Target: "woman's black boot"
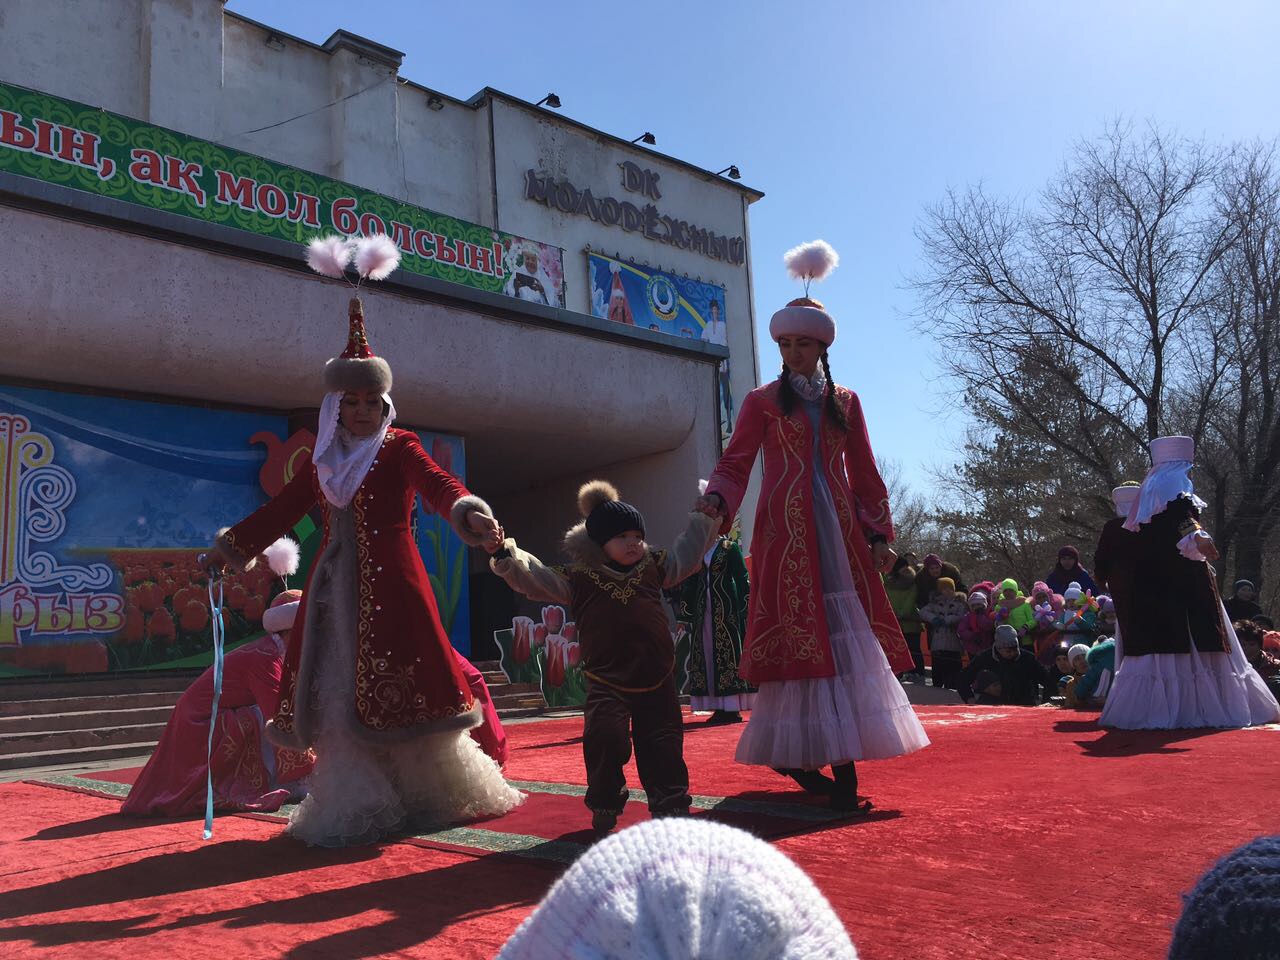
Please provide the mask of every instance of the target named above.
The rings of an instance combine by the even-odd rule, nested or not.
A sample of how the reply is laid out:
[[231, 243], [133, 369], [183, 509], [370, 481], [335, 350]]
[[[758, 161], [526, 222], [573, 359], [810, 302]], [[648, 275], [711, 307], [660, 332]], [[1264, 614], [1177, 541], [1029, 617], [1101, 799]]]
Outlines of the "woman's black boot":
[[772, 768], [779, 774], [792, 778], [804, 789], [808, 792], [827, 796], [831, 795], [835, 785], [833, 781], [817, 770], [804, 770], [796, 768]]
[[857, 794], [858, 779], [854, 762], [850, 762], [832, 766], [834, 780], [831, 801], [832, 809], [854, 812], [867, 812], [871, 806], [870, 800], [859, 802]]

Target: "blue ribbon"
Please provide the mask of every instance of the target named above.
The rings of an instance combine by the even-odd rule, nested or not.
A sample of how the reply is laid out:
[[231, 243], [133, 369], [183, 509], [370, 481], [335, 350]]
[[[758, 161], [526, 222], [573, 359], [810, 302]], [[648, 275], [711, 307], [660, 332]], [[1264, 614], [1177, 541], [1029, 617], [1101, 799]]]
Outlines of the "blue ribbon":
[[217, 726], [219, 702], [222, 687], [224, 655], [223, 586], [220, 576], [211, 570], [209, 577], [208, 592], [211, 618], [214, 653], [214, 689], [207, 749], [207, 783], [203, 840], [212, 839], [214, 802], [211, 758], [215, 732]]

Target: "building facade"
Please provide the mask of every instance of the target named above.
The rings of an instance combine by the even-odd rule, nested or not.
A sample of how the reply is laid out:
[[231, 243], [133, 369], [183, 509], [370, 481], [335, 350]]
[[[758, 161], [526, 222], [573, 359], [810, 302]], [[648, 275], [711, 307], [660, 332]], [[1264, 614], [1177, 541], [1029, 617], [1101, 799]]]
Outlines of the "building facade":
[[[345, 340], [348, 287], [305, 270], [301, 245], [322, 232], [387, 232], [403, 250], [403, 267], [388, 281], [362, 290], [371, 343], [393, 366], [398, 417], [499, 511], [511, 534], [550, 556], [574, 515], [574, 490], [585, 479], [606, 475], [645, 512], [655, 542], [673, 539], [732, 422], [734, 402], [757, 384], [747, 208], [762, 194], [684, 162], [652, 152], [493, 89], [464, 101], [401, 77], [402, 53], [340, 30], [319, 46], [227, 12], [218, 0], [105, 0], [72, 4], [8, 0], [0, 18], [0, 227], [10, 239], [8, 292], [0, 303], [0, 329], [13, 347], [0, 354], [0, 455], [6, 458], [0, 570], [0, 670], [11, 674], [198, 665], [207, 624], [188, 553], [270, 494], [305, 453], [322, 393], [320, 370]], [[484, 565], [423, 516], [419, 540], [459, 648], [486, 634]], [[245, 632], [273, 585], [233, 583]]]

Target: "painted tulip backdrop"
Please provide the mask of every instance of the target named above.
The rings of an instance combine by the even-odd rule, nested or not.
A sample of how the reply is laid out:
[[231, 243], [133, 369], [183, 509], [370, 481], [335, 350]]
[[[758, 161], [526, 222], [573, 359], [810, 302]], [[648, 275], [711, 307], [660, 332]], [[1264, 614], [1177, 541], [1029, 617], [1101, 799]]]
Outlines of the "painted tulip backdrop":
[[[210, 663], [212, 638], [206, 578], [196, 557], [207, 549], [216, 530], [247, 515], [280, 489], [309, 456], [313, 436], [306, 430], [289, 436], [287, 418], [267, 413], [246, 413], [0, 385], [0, 677], [196, 667]], [[442, 519], [419, 510], [415, 520], [419, 544], [450, 636], [463, 653], [469, 650], [468, 590], [464, 549]], [[284, 584], [264, 566], [224, 580], [228, 645], [232, 646], [261, 634], [261, 612]], [[423, 443], [448, 470], [464, 469], [461, 438], [422, 434]], [[288, 584], [299, 588], [321, 538], [316, 520], [308, 515], [292, 531], [302, 546], [304, 568]]]
[[[548, 709], [579, 707], [585, 704], [588, 681], [581, 667], [581, 650], [577, 624], [570, 620], [568, 612], [560, 605], [541, 607], [538, 620], [528, 616], [514, 617], [511, 629], [496, 631], [494, 635], [500, 654], [500, 667], [510, 683], [535, 683], [539, 685]], [[676, 654], [676, 684], [679, 691], [684, 692], [687, 686], [690, 637], [684, 624], [678, 624], [673, 636]]]

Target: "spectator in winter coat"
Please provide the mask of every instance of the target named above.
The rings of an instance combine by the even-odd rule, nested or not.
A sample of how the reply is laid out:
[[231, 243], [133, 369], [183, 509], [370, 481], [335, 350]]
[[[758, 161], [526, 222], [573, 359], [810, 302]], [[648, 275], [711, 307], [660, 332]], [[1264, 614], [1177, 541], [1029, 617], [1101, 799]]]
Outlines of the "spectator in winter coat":
[[1229, 599], [1225, 600], [1224, 606], [1230, 619], [1234, 622], [1248, 620], [1262, 613], [1261, 607], [1256, 601], [1256, 589], [1251, 581], [1242, 579], [1235, 582], [1232, 595]]
[[997, 628], [1001, 625], [1008, 625], [1012, 627], [1021, 644], [1032, 649], [1033, 641], [1030, 635], [1036, 626], [1033, 606], [1022, 593], [1016, 581], [1010, 578], [1003, 581], [999, 586], [1000, 594], [995, 603], [994, 615]]
[[962, 659], [962, 646], [957, 631], [958, 625], [968, 612], [965, 597], [957, 593], [953, 581], [948, 577], [940, 577], [937, 581], [937, 588], [930, 602], [920, 609], [919, 614], [928, 631], [929, 650], [932, 658], [933, 682], [934, 687], [954, 686], [954, 677], [960, 671]]
[[1059, 692], [1061, 692], [1068, 682], [1074, 678], [1069, 654], [1070, 646], [1064, 642], [1059, 642], [1051, 649], [1052, 659], [1052, 664], [1049, 668], [1050, 675], [1057, 680]]
[[957, 678], [957, 689], [964, 702], [971, 703], [974, 699], [973, 684], [980, 673], [985, 670], [994, 672], [1000, 681], [1000, 702], [1005, 705], [1036, 706], [1041, 689], [1047, 701], [1056, 691], [1055, 684], [1030, 651], [1021, 647], [1016, 631], [1007, 623], [997, 627], [992, 648], [974, 658]]
[[1250, 620], [1237, 622], [1233, 625], [1246, 658], [1251, 666], [1260, 676], [1274, 695], [1280, 696], [1280, 659], [1264, 649], [1265, 631], [1262, 626]]
[[1046, 584], [1056, 592], [1063, 593], [1072, 582], [1078, 583], [1083, 590], [1096, 594], [1098, 588], [1087, 570], [1080, 565], [1078, 548], [1066, 544], [1059, 550], [1057, 566], [1045, 577]]
[[924, 559], [922, 567], [917, 575], [916, 582], [917, 593], [916, 600], [917, 609], [929, 603], [937, 586], [937, 580], [944, 576], [951, 579], [957, 591], [968, 593], [958, 570], [955, 566], [942, 560], [937, 554], [929, 554]]
[[1110, 596], [1103, 594], [1096, 598], [1098, 606], [1096, 629], [1100, 637], [1114, 637], [1116, 633], [1117, 618], [1116, 616], [1114, 602]]
[[980, 705], [1001, 705], [1002, 690], [999, 676], [993, 670], [982, 670], [978, 674], [973, 685], [973, 689], [976, 695], [975, 702]]
[[1073, 644], [1083, 643], [1087, 647], [1091, 646], [1096, 636], [1096, 614], [1092, 598], [1085, 595], [1079, 584], [1072, 582], [1064, 592], [1064, 608], [1058, 620], [1058, 628], [1064, 641]]
[[[1084, 655], [1085, 663], [1085, 672], [1068, 685], [1066, 691], [1067, 705], [1071, 707], [1099, 709], [1103, 706], [1114, 674], [1116, 644], [1114, 639], [1107, 639], [1090, 648]], [[1079, 645], [1071, 649], [1075, 651]]]
[[1037, 581], [1033, 587], [1030, 599], [1033, 609], [1035, 624], [1031, 632], [1032, 648], [1040, 662], [1047, 667], [1051, 667], [1053, 660], [1053, 648], [1060, 638], [1058, 634], [1057, 621], [1063, 604], [1061, 595], [1055, 593], [1042, 581]]
[[916, 600], [916, 580], [917, 572], [904, 557], [899, 557], [889, 574], [881, 575], [891, 605], [908, 646], [913, 662], [913, 669], [902, 677], [923, 681], [925, 677], [921, 640], [922, 626]]
[[975, 589], [968, 598], [968, 611], [957, 627], [957, 632], [967, 655], [972, 658], [990, 648], [994, 639], [995, 622], [990, 607], [988, 596], [982, 591]]
[[976, 591], [983, 593], [988, 597], [989, 602], [997, 595], [997, 585], [992, 581], [987, 580], [977, 583], [969, 588], [969, 593]]

